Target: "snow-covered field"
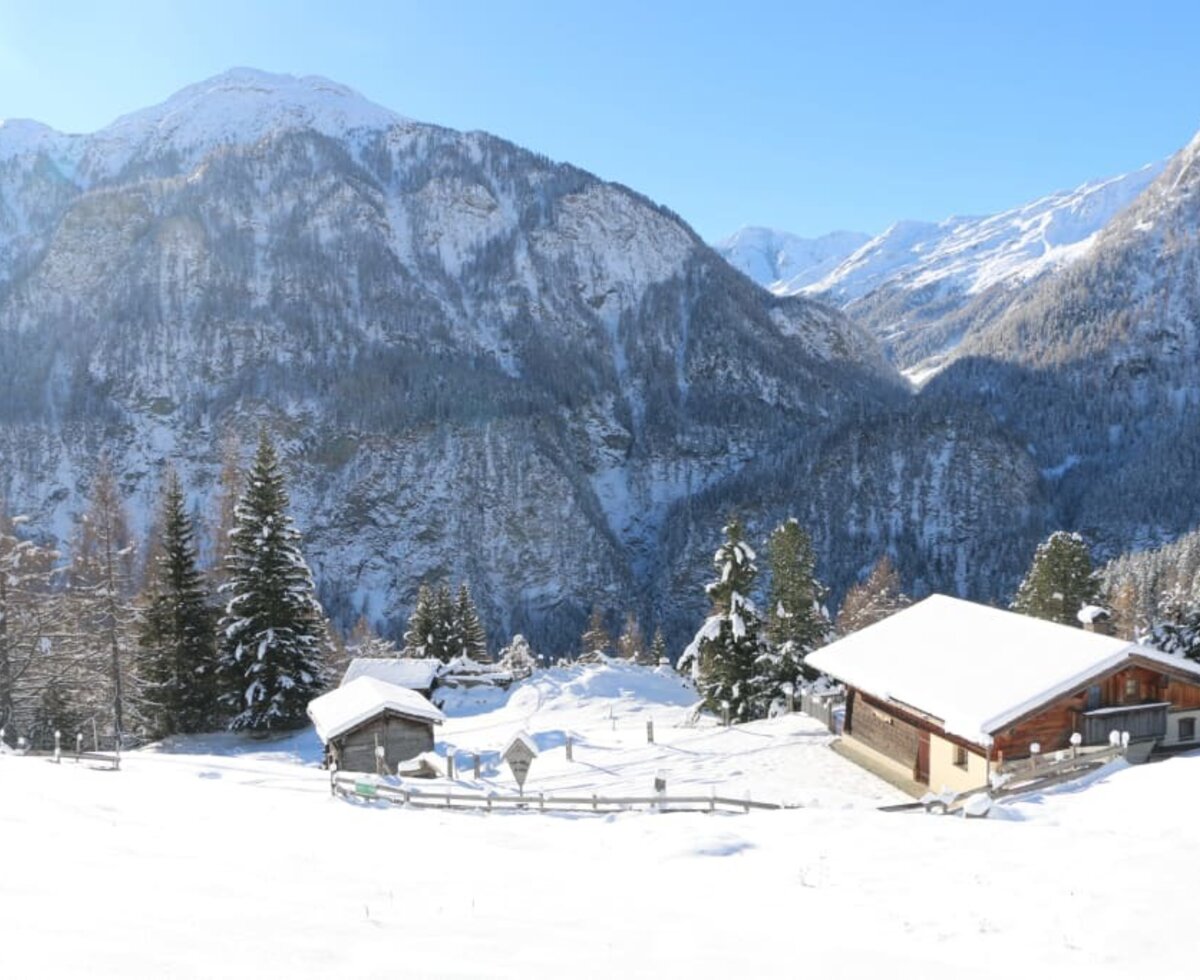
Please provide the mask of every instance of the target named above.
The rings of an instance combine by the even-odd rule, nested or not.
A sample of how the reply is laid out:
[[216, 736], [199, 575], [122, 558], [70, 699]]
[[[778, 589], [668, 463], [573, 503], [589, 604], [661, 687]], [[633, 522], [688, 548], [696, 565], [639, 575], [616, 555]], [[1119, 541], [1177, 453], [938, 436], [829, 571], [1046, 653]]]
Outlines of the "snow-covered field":
[[[829, 751], [821, 726], [799, 715], [737, 728], [681, 727], [690, 697], [677, 680], [630, 667], [554, 670], [488, 703], [452, 702], [439, 747], [485, 754], [484, 784], [511, 789], [507, 770], [488, 764], [516, 729], [526, 728], [542, 748], [529, 777], [529, 790], [645, 791], [661, 769], [674, 793], [717, 785], [721, 794], [803, 803], [803, 808], [748, 814], [551, 814], [418, 811], [331, 798], [312, 733], [273, 743], [213, 735], [127, 755], [118, 773], [30, 757], [0, 756], [0, 976], [240, 977], [777, 976], [1054, 976], [1182, 976], [1195, 968], [1192, 892], [1200, 851], [1200, 754], [1136, 768], [1115, 767], [1089, 785], [1006, 805], [1003, 819], [975, 820], [878, 812], [897, 793]], [[656, 743], [645, 743], [646, 719], [655, 721]], [[575, 762], [565, 761], [566, 734], [575, 742]]]

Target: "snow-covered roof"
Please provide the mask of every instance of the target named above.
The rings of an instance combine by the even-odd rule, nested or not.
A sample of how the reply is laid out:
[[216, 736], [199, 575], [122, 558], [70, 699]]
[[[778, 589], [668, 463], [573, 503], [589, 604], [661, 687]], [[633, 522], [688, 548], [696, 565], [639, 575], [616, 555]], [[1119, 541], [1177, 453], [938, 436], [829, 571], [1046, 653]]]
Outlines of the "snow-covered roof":
[[435, 658], [355, 658], [350, 661], [342, 681], [342, 686], [359, 677], [371, 677], [391, 684], [416, 690], [430, 689], [441, 667], [441, 661]]
[[1200, 665], [1119, 639], [937, 594], [810, 654], [805, 663], [873, 696], [898, 703], [939, 719], [945, 731], [985, 745], [990, 735], [1043, 704], [1076, 689], [1094, 677], [1116, 668], [1133, 655], [1172, 669], [1200, 675]]
[[446, 720], [442, 712], [418, 692], [371, 677], [358, 677], [310, 702], [307, 711], [321, 740], [326, 743], [387, 710], [407, 717], [439, 724]]

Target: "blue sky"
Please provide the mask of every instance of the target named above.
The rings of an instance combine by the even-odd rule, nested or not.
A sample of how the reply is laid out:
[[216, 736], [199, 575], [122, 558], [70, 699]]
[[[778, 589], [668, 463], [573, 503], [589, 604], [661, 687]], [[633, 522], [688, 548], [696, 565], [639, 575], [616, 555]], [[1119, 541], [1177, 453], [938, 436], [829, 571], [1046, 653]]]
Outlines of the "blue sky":
[[1021, 2], [795, 3], [555, 2], [230, 2], [226, 0], [86, 3], [0, 0], [0, 117], [31, 117], [71, 132], [96, 129], [122, 113], [162, 100], [178, 88], [236, 65], [330, 77], [405, 115], [462, 129], [484, 129], [631, 186], [680, 213], [709, 239], [746, 224], [767, 224], [809, 235], [844, 227], [877, 233], [893, 220], [991, 212], [1088, 179], [1120, 173], [1174, 152], [1200, 128], [1200, 3]]

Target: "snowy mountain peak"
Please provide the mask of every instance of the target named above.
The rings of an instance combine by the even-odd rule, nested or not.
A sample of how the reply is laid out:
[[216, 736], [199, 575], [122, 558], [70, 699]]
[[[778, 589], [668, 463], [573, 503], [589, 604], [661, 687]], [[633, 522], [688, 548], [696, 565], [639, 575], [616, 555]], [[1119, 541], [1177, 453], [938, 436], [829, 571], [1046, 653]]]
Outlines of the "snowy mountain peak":
[[69, 139], [48, 126], [34, 120], [20, 118], [0, 120], [0, 161], [36, 154], [41, 152], [54, 153], [60, 144]]
[[124, 143], [132, 148], [150, 145], [181, 150], [220, 145], [248, 145], [274, 132], [292, 129], [308, 129], [332, 136], [343, 136], [355, 130], [380, 130], [409, 120], [375, 104], [348, 87], [318, 76], [297, 76], [270, 73], [248, 68], [236, 68], [185, 88], [158, 105], [124, 115], [95, 135], [97, 140], [109, 145]]
[[870, 236], [861, 232], [835, 231], [813, 239], [805, 238], [770, 228], [747, 226], [713, 246], [733, 265], [752, 279], [781, 294], [792, 294], [827, 275], [843, 259], [869, 240]]

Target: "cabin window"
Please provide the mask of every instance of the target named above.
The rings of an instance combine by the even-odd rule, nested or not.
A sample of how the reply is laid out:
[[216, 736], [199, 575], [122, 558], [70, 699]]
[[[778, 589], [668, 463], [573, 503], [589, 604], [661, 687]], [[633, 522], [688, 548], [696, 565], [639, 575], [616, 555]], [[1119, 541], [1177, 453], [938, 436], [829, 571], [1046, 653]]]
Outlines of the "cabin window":
[[1191, 741], [1195, 740], [1196, 718], [1180, 718], [1177, 723], [1178, 741]]
[[962, 746], [954, 745], [954, 765], [965, 770], [968, 766], [968, 757], [967, 750]]
[[1136, 697], [1138, 694], [1138, 680], [1134, 677], [1128, 677], [1125, 681], [1125, 686], [1124, 688], [1126, 697]]
[[1100, 707], [1101, 699], [1101, 689], [1100, 685], [1091, 685], [1087, 691], [1087, 709], [1090, 710]]

